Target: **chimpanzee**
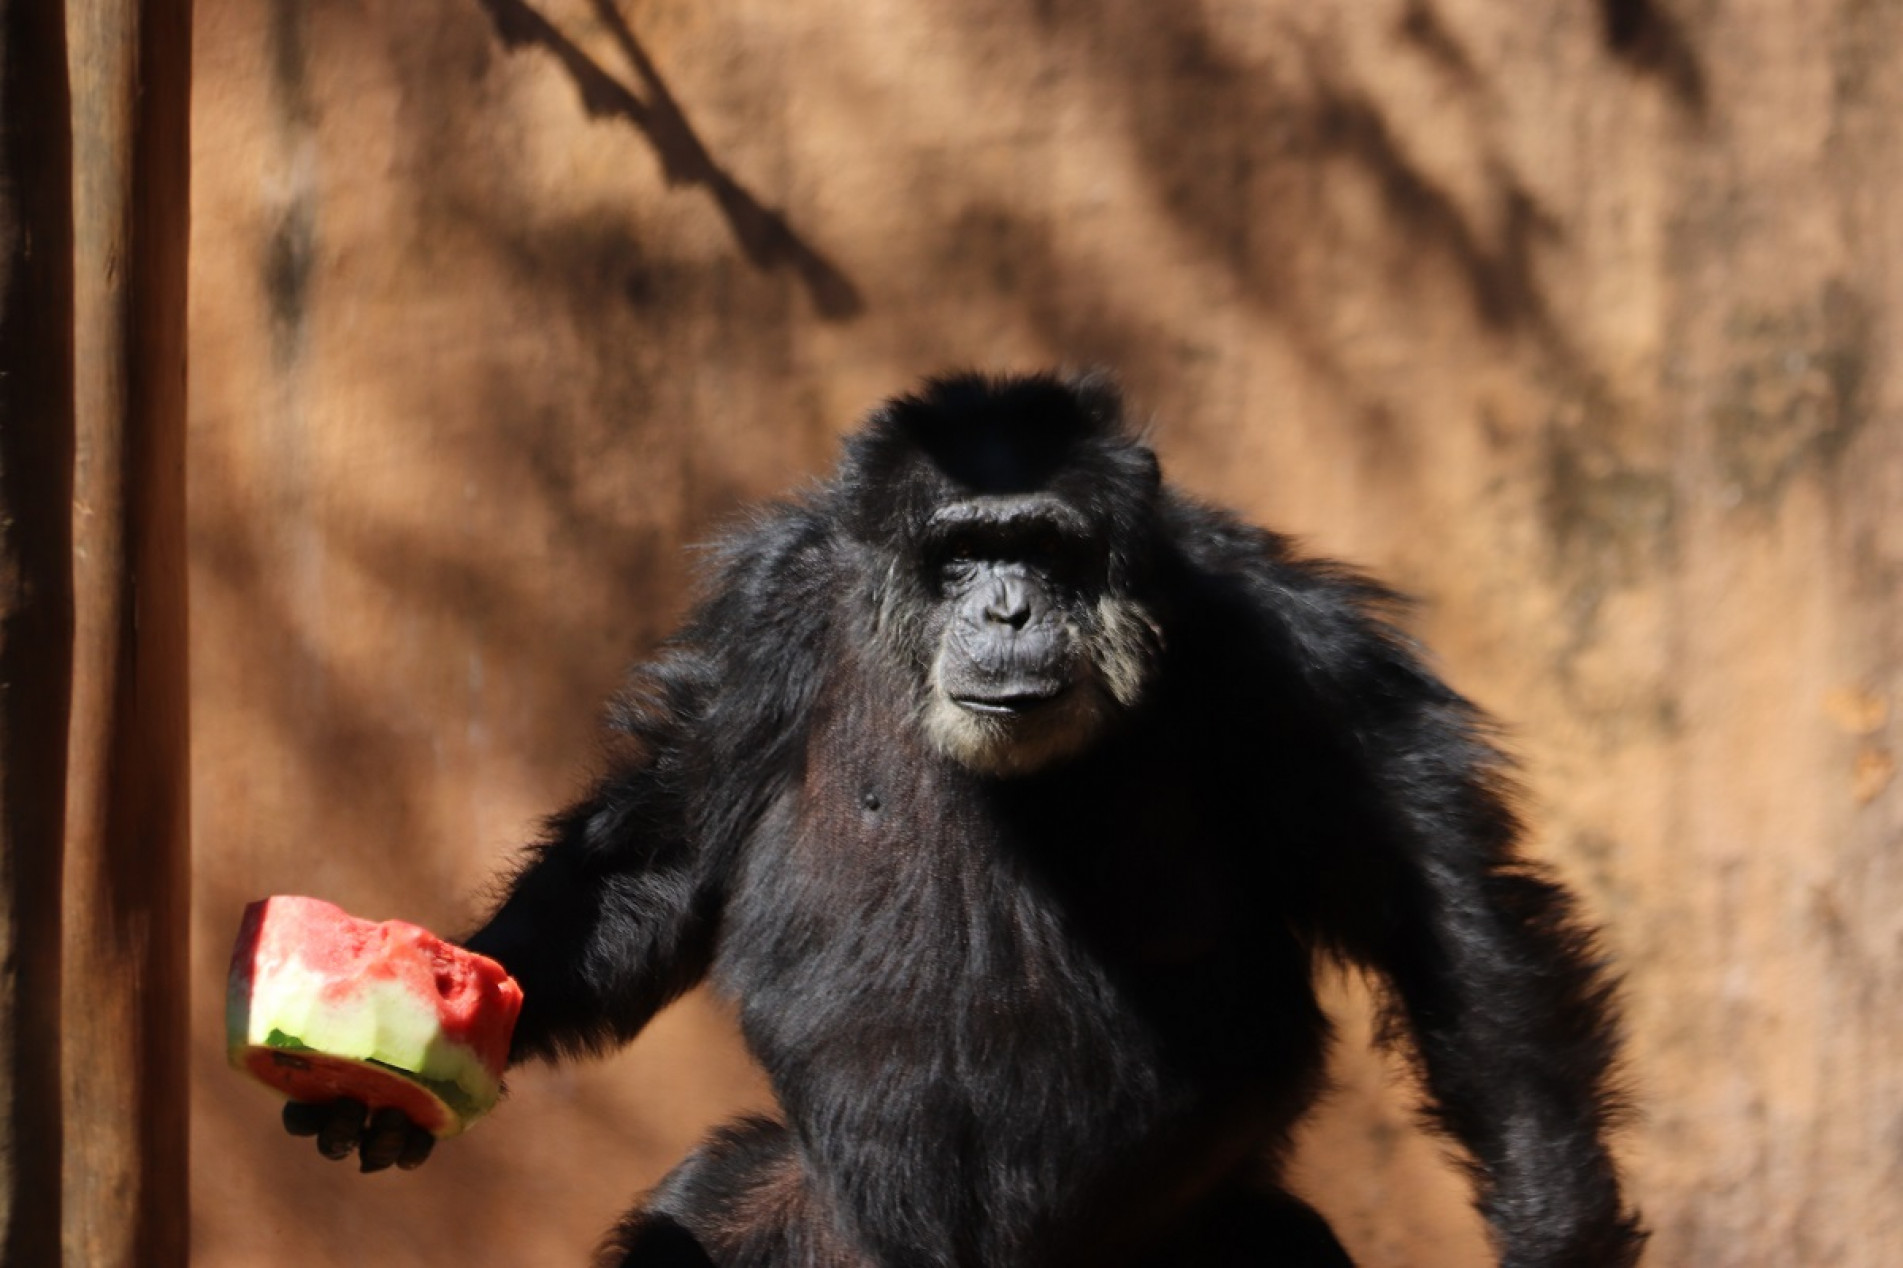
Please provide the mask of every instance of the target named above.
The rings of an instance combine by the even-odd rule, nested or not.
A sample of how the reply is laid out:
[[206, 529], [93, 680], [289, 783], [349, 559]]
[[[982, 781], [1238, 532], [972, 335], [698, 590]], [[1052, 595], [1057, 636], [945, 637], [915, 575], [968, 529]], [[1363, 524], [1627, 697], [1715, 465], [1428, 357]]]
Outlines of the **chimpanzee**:
[[[958, 374], [885, 404], [850, 441], [835, 477], [726, 538], [708, 594], [678, 634], [636, 672], [615, 713], [617, 754], [589, 795], [554, 817], [470, 947], [499, 959], [526, 993], [513, 1059], [592, 1053], [632, 1039], [662, 1006], [704, 978], [737, 1001], [745, 1038], [770, 1077], [781, 1113], [728, 1125], [665, 1178], [610, 1238], [605, 1265], [1342, 1265], [1350, 1261], [1324, 1220], [1279, 1183], [1293, 1128], [1321, 1093], [1330, 1029], [1312, 982], [1324, 962], [1370, 968], [1386, 987], [1389, 1029], [1416, 1059], [1432, 1123], [1463, 1150], [1501, 1261], [1516, 1268], [1632, 1265], [1644, 1237], [1607, 1152], [1618, 1033], [1609, 976], [1567, 893], [1519, 852], [1508, 770], [1482, 715], [1429, 671], [1396, 624], [1392, 591], [1166, 486], [1106, 378]], [[321, 1146], [377, 1168], [402, 1156], [408, 1124], [339, 1107], [321, 1123]]]

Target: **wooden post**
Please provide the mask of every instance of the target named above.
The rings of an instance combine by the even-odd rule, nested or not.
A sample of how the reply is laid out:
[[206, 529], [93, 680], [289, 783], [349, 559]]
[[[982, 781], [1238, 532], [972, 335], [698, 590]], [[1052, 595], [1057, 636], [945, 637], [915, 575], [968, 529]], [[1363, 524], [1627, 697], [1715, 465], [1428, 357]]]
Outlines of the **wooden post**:
[[185, 1263], [188, 1196], [186, 1030], [188, 889], [184, 461], [190, 6], [188, 0], [90, 0], [67, 11], [73, 162], [74, 485], [73, 498], [74, 663], [66, 813], [63, 962], [63, 1249], [65, 1264], [121, 1268]]
[[60, 0], [0, 0], [0, 1262], [16, 1266], [57, 1263], [61, 1220], [59, 1012], [60, 887], [72, 646], [71, 501], [74, 445], [71, 262], [71, 159], [63, 10]]

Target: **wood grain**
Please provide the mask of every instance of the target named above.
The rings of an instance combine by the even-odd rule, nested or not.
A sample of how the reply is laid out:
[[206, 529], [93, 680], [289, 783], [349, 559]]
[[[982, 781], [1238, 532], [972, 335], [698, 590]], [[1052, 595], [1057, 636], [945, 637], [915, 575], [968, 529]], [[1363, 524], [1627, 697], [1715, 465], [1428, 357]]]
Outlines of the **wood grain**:
[[61, 1214], [61, 1115], [59, 1026], [61, 899], [67, 724], [72, 675], [71, 489], [74, 449], [71, 260], [71, 153], [68, 129], [43, 122], [67, 117], [68, 100], [61, 5], [43, 0], [5, 0], [0, 5], [0, 1262], [22, 1265], [58, 1263]]
[[67, 39], [72, 78], [75, 469], [73, 483], [74, 668], [68, 778], [63, 957], [64, 1263], [115, 1266], [183, 1264], [187, 1246], [187, 1090], [184, 1063], [188, 902], [188, 691], [185, 591], [185, 301], [189, 157], [190, 5], [176, 0], [121, 0], [70, 8]]

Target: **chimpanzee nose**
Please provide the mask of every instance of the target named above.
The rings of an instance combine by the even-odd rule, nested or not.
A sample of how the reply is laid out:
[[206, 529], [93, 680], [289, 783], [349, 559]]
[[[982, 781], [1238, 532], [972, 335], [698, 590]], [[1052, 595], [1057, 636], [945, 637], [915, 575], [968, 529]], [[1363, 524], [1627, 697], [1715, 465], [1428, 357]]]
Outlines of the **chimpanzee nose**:
[[1021, 629], [1028, 623], [1032, 609], [1028, 588], [1020, 578], [1005, 577], [997, 580], [992, 593], [985, 607], [985, 618], [992, 623], [1007, 625], [1014, 629]]

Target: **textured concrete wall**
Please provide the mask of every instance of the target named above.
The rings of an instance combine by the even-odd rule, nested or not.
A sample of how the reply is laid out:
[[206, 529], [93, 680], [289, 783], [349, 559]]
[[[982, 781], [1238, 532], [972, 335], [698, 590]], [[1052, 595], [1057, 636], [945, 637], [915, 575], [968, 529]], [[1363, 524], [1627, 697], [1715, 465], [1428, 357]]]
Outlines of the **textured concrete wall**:
[[[577, 1262], [616, 1213], [716, 1119], [766, 1096], [717, 1001], [692, 996], [613, 1062], [520, 1075], [508, 1106], [417, 1174], [361, 1178], [276, 1135], [274, 1105], [220, 1065], [221, 965], [245, 898], [293, 890], [455, 931], [473, 918], [494, 868], [587, 773], [602, 696], [683, 610], [690, 543], [749, 501], [825, 470], [837, 436], [877, 399], [937, 368], [1105, 363], [1123, 374], [1175, 479], [1379, 572], [1423, 597], [1420, 627], [1455, 682], [1509, 721], [1538, 800], [1536, 851], [1579, 886], [1628, 970], [1634, 1082], [1645, 1117], [1627, 1148], [1660, 1265], [1903, 1263], [1903, 801], [1893, 777], [1903, 571], [1903, 215], [1903, 5], [1891, 0], [1601, 0], [1564, 5], [1430, 0], [198, 0], [192, 346], [195, 932], [194, 1239], [202, 1263]], [[1437, 1146], [1414, 1132], [1400, 1072], [1362, 1055], [1363, 997], [1344, 983], [1342, 1087], [1304, 1145], [1301, 1182], [1369, 1265], [1482, 1263], [1486, 1245]]]

